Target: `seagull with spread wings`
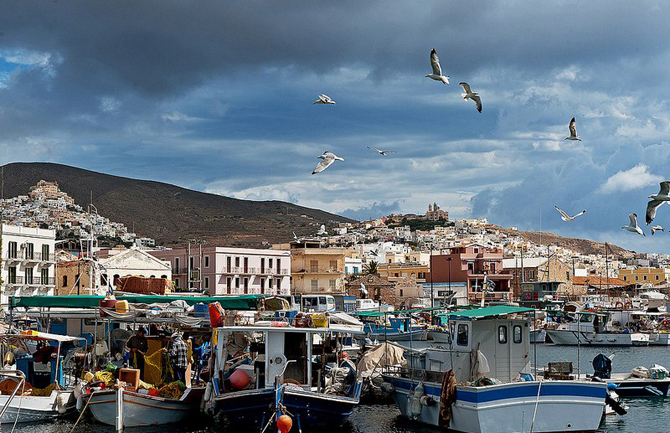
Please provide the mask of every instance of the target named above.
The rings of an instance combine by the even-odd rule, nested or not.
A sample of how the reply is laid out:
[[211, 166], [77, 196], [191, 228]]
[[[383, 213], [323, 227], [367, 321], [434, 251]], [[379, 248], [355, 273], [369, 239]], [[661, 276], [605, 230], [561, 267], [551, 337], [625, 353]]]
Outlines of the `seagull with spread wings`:
[[664, 231], [664, 228], [662, 226], [658, 225], [655, 225], [651, 227], [651, 231], [652, 237], [656, 231]]
[[575, 123], [575, 117], [573, 117], [570, 122], [569, 125], [570, 136], [565, 138], [565, 140], [576, 141], [582, 141], [582, 139], [578, 136], [577, 135]]
[[335, 101], [331, 99], [328, 95], [322, 94], [320, 94], [315, 102], [313, 102], [313, 105], [316, 104], [335, 105], [336, 103]]
[[438, 56], [435, 49], [433, 48], [430, 54], [430, 59], [432, 70], [433, 72], [424, 76], [437, 81], [441, 81], [444, 84], [449, 84], [449, 76], [442, 75], [442, 71], [439, 60]]
[[372, 150], [378, 153], [383, 156], [385, 156], [388, 154], [395, 153], [395, 151], [391, 150], [381, 150], [373, 147], [369, 147], [369, 145], [367, 148]]
[[622, 226], [622, 229], [624, 229], [630, 232], [636, 233], [643, 236], [646, 236], [643, 231], [638, 225], [637, 221], [637, 217], [636, 213], [631, 213], [629, 216], [630, 223], [626, 226]]
[[659, 194], [647, 196], [652, 200], [648, 202], [646, 212], [646, 224], [649, 225], [654, 219], [656, 215], [657, 210], [660, 206], [666, 202], [670, 201], [670, 181], [665, 181], [660, 183], [660, 189]]
[[586, 209], [581, 212], [572, 216], [569, 216], [566, 212], [559, 208], [560, 207], [555, 206], [556, 210], [561, 214], [561, 218], [562, 220], [567, 222], [572, 221], [576, 218], [586, 213]]
[[465, 82], [459, 82], [460, 86], [467, 92], [462, 94], [463, 99], [467, 101], [469, 99], [474, 101], [476, 105], [477, 110], [480, 114], [482, 111], [482, 105], [481, 100], [477, 92], [472, 92], [469, 84]]
[[319, 173], [325, 170], [337, 160], [344, 161], [344, 159], [340, 157], [329, 151], [325, 151], [325, 152], [317, 158], [322, 159], [312, 173], [313, 174]]

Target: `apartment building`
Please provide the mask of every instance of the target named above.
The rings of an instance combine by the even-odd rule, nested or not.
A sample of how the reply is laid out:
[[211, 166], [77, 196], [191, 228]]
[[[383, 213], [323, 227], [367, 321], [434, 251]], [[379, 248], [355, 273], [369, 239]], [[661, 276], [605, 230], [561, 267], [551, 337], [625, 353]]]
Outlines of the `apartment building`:
[[272, 248], [289, 248], [291, 258], [292, 280], [291, 285], [295, 294], [321, 293], [336, 294], [345, 293], [344, 279], [345, 275], [345, 248], [322, 248], [319, 241], [301, 240], [303, 241], [277, 245]]
[[187, 248], [148, 251], [153, 256], [172, 263], [172, 278], [175, 288], [185, 289], [189, 288], [207, 292], [212, 296], [249, 294], [284, 295], [290, 294], [291, 266], [291, 252], [286, 250], [233, 248], [229, 247], [193, 247]]
[[0, 275], [2, 282], [0, 289], [0, 301], [3, 305], [7, 305], [10, 296], [24, 296], [53, 295], [55, 264], [54, 254], [55, 244], [55, 230], [1, 224], [2, 252], [2, 262]]
[[619, 269], [617, 277], [629, 284], [641, 284], [650, 283], [655, 285], [670, 282], [670, 268], [639, 267], [634, 269]]

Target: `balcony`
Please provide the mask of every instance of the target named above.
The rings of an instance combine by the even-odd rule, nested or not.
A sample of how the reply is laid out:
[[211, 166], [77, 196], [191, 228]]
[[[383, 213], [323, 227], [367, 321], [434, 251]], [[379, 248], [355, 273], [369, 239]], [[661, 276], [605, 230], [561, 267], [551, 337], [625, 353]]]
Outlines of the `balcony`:
[[337, 274], [335, 275], [344, 274], [344, 270], [341, 271], [336, 269], [328, 268], [309, 268], [311, 269], [306, 269], [294, 270], [293, 273], [296, 274], [317, 274], [330, 275]]
[[30, 277], [18, 276], [12, 277], [8, 277], [7, 281], [7, 285], [12, 286], [55, 286], [55, 278], [53, 277], [43, 278], [39, 275]]
[[8, 262], [36, 262], [34, 263], [42, 262], [55, 263], [55, 255], [52, 253], [47, 254], [43, 254], [40, 252], [34, 252], [31, 254], [29, 254], [25, 251], [20, 251], [13, 253], [9, 251], [4, 259]]

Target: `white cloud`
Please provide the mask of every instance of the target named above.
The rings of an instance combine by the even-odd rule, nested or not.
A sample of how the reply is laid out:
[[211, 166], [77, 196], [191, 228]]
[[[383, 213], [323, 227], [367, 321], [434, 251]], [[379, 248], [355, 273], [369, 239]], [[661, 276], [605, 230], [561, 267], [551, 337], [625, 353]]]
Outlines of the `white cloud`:
[[169, 113], [165, 113], [161, 116], [163, 120], [173, 122], [188, 122], [204, 120], [200, 118], [187, 115], [178, 111], [174, 111]]
[[620, 171], [613, 175], [599, 188], [599, 192], [604, 193], [611, 193], [623, 191], [629, 191], [637, 189], [663, 181], [663, 177], [649, 173], [648, 167], [644, 164], [641, 163], [628, 170]]
[[106, 96], [101, 98], [100, 109], [104, 112], [114, 112], [120, 107], [121, 103], [118, 99], [108, 96]]

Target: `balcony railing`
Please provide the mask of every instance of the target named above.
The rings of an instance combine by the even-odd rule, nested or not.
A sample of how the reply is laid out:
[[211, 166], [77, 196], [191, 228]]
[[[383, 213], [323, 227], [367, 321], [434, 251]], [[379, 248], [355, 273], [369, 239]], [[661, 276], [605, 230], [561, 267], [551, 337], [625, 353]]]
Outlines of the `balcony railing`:
[[9, 276], [7, 280], [7, 284], [12, 285], [23, 285], [46, 286], [51, 286], [55, 285], [55, 281], [54, 277], [46, 277], [44, 278], [40, 275], [36, 275], [31, 277], [19, 276]]
[[249, 267], [246, 268], [242, 267], [222, 267], [221, 273], [225, 274], [240, 275], [247, 275], [245, 274], [254, 275], [289, 275], [289, 269], [282, 269], [280, 270], [267, 268]]
[[344, 273], [343, 269], [342, 271], [336, 269], [328, 268], [310, 268], [306, 269], [294, 270], [293, 273], [298, 274], [344, 274]]
[[55, 256], [53, 253], [43, 254], [40, 252], [34, 252], [30, 254], [26, 251], [18, 251], [16, 252], [8, 251], [5, 257], [5, 260], [10, 261], [17, 261], [54, 262], [55, 260]]

